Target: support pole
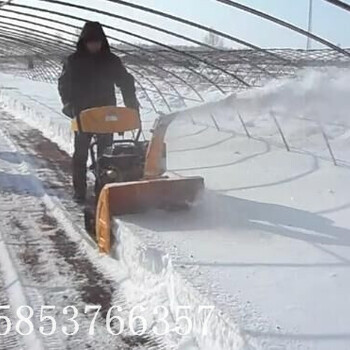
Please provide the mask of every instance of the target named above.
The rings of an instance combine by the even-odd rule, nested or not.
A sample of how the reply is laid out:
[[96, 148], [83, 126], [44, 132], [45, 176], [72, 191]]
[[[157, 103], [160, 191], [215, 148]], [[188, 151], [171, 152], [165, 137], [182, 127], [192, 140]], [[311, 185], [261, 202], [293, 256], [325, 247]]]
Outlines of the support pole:
[[210, 112], [211, 119], [212, 119], [215, 126], [218, 132], [219, 130], [220, 132], [220, 128], [216, 120], [214, 115], [211, 113]]
[[237, 112], [237, 114], [241, 123], [246, 134], [248, 138], [251, 138], [251, 136], [245, 123], [243, 119], [243, 118], [239, 112]]
[[280, 125], [276, 117], [276, 116], [272, 110], [270, 113], [270, 114], [274, 121], [279, 132], [283, 142], [288, 152], [290, 152], [290, 148], [287, 142], [286, 138]]
[[[308, 24], [308, 33], [312, 33], [313, 15], [313, 0], [309, 0], [309, 7]], [[309, 37], [307, 37], [307, 44], [306, 49], [309, 50], [311, 49], [311, 38]]]
[[337, 166], [337, 162], [332, 149], [330, 144], [329, 139], [321, 123], [320, 122], [319, 126], [322, 134], [327, 146], [329, 152], [333, 162], [335, 166]]

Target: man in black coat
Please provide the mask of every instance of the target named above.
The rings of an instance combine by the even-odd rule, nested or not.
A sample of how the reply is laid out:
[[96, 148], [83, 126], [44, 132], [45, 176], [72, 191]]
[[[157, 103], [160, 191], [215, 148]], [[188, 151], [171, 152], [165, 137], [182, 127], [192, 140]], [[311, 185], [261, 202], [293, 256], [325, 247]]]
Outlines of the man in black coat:
[[[127, 107], [137, 109], [140, 107], [136, 97], [134, 79], [132, 75], [127, 72], [120, 59], [112, 53], [106, 36], [100, 23], [96, 22], [87, 22], [84, 27], [80, 36], [75, 53], [69, 56], [63, 67], [63, 71], [59, 79], [59, 91], [63, 105], [63, 113], [72, 118], [78, 116], [81, 111], [89, 108], [116, 105], [115, 84], [121, 89], [124, 103]], [[88, 152], [91, 139], [93, 135], [85, 133], [75, 133], [73, 164], [73, 178], [74, 196], [77, 201], [82, 202], [85, 200], [86, 192], [86, 180]], [[104, 135], [98, 135], [98, 152], [100, 153], [112, 143], [113, 136], [109, 134]]]

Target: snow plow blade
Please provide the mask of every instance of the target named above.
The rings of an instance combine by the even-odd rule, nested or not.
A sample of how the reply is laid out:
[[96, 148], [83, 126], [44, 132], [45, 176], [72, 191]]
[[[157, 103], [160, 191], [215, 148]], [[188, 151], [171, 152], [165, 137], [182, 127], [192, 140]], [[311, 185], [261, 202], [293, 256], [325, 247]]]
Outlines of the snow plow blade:
[[190, 177], [188, 178], [167, 178], [137, 181], [138, 182], [116, 183], [105, 185], [100, 194], [96, 212], [96, 236], [100, 253], [109, 254], [111, 247], [111, 221], [113, 216], [131, 214], [146, 211], [152, 209], [166, 209], [183, 208], [193, 203], [204, 189], [204, 180], [200, 177]]

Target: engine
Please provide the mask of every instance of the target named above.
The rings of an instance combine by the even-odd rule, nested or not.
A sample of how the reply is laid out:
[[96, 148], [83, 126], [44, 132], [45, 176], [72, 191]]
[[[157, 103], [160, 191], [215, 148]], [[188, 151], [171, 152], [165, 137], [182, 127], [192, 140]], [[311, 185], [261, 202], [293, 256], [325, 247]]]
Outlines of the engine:
[[147, 150], [148, 142], [142, 142], [135, 144], [132, 143], [128, 144], [116, 144], [112, 147], [108, 148], [102, 156], [98, 160], [98, 170], [99, 186], [103, 187], [106, 184], [116, 182], [123, 182], [136, 181], [140, 180], [143, 176], [146, 152]]

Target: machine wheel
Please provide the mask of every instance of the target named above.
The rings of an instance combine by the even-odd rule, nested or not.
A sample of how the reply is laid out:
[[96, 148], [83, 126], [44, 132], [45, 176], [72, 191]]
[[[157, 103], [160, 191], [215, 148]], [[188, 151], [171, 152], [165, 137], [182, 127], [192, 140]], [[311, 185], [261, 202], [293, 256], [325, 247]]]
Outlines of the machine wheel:
[[96, 221], [95, 216], [95, 210], [91, 207], [86, 207], [84, 210], [84, 218], [85, 228], [86, 230], [92, 238], [96, 241], [96, 232], [95, 225]]
[[96, 203], [97, 203], [100, 193], [103, 187], [102, 183], [97, 179], [96, 178], [95, 185], [95, 195]]
[[162, 208], [166, 211], [170, 212], [181, 211], [189, 210], [191, 206], [189, 203], [170, 203], [163, 205]]

